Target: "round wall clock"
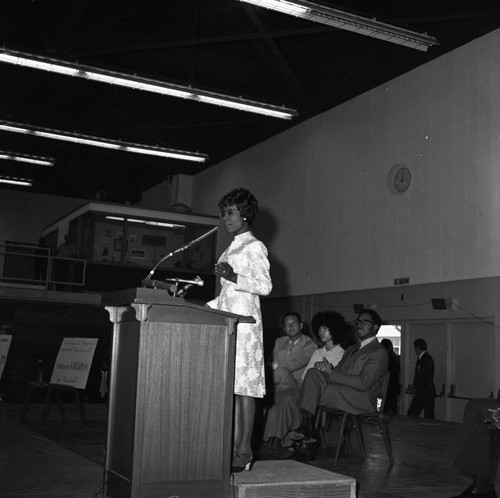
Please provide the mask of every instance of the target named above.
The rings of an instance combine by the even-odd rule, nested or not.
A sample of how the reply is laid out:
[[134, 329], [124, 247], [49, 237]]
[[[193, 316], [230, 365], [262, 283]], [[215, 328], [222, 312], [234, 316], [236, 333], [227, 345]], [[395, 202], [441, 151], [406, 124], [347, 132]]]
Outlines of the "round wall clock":
[[387, 179], [387, 183], [389, 190], [393, 193], [398, 194], [402, 194], [408, 190], [411, 184], [412, 179], [412, 175], [410, 169], [404, 165], [399, 164], [394, 166], [393, 166], [389, 172]]

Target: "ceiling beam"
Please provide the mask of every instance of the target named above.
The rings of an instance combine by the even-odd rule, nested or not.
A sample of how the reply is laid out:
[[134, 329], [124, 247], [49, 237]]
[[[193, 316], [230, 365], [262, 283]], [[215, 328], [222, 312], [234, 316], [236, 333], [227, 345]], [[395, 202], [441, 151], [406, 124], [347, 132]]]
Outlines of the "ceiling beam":
[[[75, 26], [82, 16], [88, 6], [89, 0], [79, 0], [73, 4], [68, 15], [58, 31], [52, 32], [52, 39], [47, 43], [46, 51], [51, 54], [58, 54], [66, 52], [61, 50], [69, 35], [75, 32]], [[68, 42], [67, 45], [71, 45]]]
[[[252, 7], [245, 5], [243, 7], [249, 18], [256, 28], [261, 36], [267, 50], [263, 48], [260, 43], [255, 45], [264, 57], [268, 59], [271, 67], [275, 67], [277, 61], [279, 65], [279, 69], [278, 73], [280, 77], [284, 77], [288, 85], [293, 91], [300, 102], [300, 113], [308, 115], [317, 111], [317, 107], [309, 96], [277, 46], [273, 40], [268, 34], [262, 23]], [[272, 54], [272, 58], [268, 57]]]
[[252, 41], [261, 41], [265, 38], [269, 37], [273, 39], [302, 36], [318, 35], [335, 31], [340, 31], [330, 27], [319, 27], [317, 28], [312, 28], [285, 30], [266, 32], [266, 34], [254, 32], [236, 35], [232, 35], [212, 37], [206, 37], [195, 39], [191, 38], [172, 42], [132, 43], [128, 46], [119, 45], [121, 46], [102, 50], [78, 51], [73, 51], [70, 55], [77, 58], [137, 53], [140, 52], [186, 48], [194, 46], [203, 46]]
[[152, 0], [148, 2], [142, 1], [132, 8], [127, 10], [119, 9], [116, 11], [120, 13], [112, 18], [106, 17], [104, 18], [104, 22], [94, 24], [91, 29], [84, 32], [80, 32], [78, 35], [73, 38], [73, 41], [80, 41], [93, 36], [97, 33], [102, 31], [107, 28], [114, 25], [136, 13], [149, 7], [150, 4], [156, 3], [155, 0]]

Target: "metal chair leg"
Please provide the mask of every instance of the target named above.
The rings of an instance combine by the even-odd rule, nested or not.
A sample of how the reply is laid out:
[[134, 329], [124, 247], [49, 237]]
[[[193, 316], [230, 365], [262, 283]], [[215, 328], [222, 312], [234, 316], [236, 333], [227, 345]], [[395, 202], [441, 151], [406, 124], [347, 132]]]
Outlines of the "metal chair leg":
[[351, 415], [353, 424], [361, 454], [362, 459], [363, 461], [366, 457], [366, 453], [364, 441], [361, 426], [361, 421], [357, 420], [355, 416]]
[[344, 413], [342, 417], [342, 421], [338, 439], [336, 451], [334, 459], [334, 466], [336, 466], [337, 465], [341, 450], [345, 437], [345, 432], [348, 418], [348, 414]]
[[385, 425], [379, 417], [378, 421], [380, 429], [381, 434], [383, 439], [386, 450], [389, 460], [389, 461], [392, 465], [394, 463], [392, 450], [389, 433], [388, 428], [387, 426], [383, 426]]

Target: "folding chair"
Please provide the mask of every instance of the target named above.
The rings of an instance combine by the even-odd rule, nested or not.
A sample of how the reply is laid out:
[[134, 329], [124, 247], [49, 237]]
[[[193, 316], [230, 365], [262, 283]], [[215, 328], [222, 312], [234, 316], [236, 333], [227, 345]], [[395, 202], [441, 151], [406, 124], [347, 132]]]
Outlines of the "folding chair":
[[390, 373], [388, 372], [384, 375], [380, 394], [381, 402], [377, 411], [369, 412], [355, 415], [342, 410], [330, 410], [320, 406], [318, 412], [316, 420], [316, 427], [318, 431], [322, 448], [326, 447], [325, 429], [328, 416], [341, 418], [341, 425], [339, 433], [334, 461], [334, 465], [337, 465], [344, 442], [347, 442], [349, 451], [352, 451], [350, 440], [350, 431], [354, 429], [363, 460], [366, 456], [366, 451], [362, 431], [362, 423], [374, 422], [378, 424], [384, 443], [390, 463], [394, 464], [390, 439], [386, 421], [383, 417], [383, 413], [389, 382]]

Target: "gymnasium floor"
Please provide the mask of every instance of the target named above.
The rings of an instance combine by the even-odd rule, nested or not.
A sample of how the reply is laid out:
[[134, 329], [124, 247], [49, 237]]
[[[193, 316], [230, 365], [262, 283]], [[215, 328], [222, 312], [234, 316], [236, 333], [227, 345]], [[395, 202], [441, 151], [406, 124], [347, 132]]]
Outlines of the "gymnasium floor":
[[[54, 406], [43, 427], [38, 427], [39, 412], [35, 406], [29, 413], [23, 426], [19, 421], [23, 405], [0, 402], [0, 498], [78, 498], [103, 497], [103, 460], [105, 444], [106, 408], [104, 404], [86, 405], [87, 423], [83, 428], [76, 407], [68, 406], [67, 421], [62, 425], [60, 415]], [[356, 478], [359, 498], [448, 498], [457, 494], [468, 486], [470, 479], [455, 472], [451, 466], [459, 435], [460, 424], [395, 416], [389, 424], [395, 463], [390, 467], [383, 443], [375, 427], [365, 426], [364, 430], [367, 458], [362, 462], [355, 440], [352, 455], [343, 454], [337, 466], [333, 468], [333, 458], [337, 427], [334, 423], [327, 434], [328, 448], [318, 450], [317, 458], [307, 464]], [[274, 450], [263, 444], [258, 453], [258, 460], [274, 460], [289, 457], [289, 453]], [[497, 472], [497, 489], [500, 484]]]

